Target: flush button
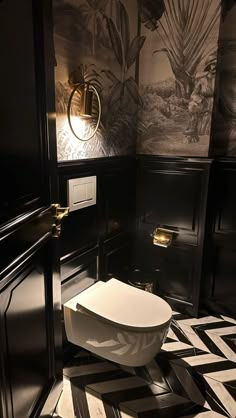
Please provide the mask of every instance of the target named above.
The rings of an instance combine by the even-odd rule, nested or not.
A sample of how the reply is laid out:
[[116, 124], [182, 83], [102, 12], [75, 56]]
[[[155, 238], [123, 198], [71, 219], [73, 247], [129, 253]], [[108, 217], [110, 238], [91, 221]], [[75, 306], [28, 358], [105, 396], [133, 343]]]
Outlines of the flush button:
[[86, 207], [91, 206], [96, 204], [96, 176], [91, 176], [89, 177], [85, 177], [73, 179], [69, 179], [67, 185], [67, 189], [68, 205], [71, 211], [81, 209]]
[[89, 183], [87, 184], [86, 185], [86, 192], [87, 200], [89, 200], [93, 199], [94, 195], [94, 185], [93, 183]]
[[81, 202], [87, 200], [86, 185], [87, 184], [81, 184], [73, 186], [73, 204], [76, 204]]

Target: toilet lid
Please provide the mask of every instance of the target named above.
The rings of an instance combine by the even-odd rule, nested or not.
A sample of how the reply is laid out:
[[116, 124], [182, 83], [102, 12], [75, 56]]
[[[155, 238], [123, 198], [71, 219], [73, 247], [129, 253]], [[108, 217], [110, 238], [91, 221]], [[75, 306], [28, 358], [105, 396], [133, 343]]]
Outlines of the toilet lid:
[[161, 298], [157, 296], [121, 282], [115, 279], [111, 279], [101, 286], [95, 286], [94, 290], [92, 290], [93, 286], [90, 288], [91, 292], [82, 292], [77, 297], [77, 310], [81, 307], [105, 319], [129, 328], [138, 328], [139, 330], [149, 328], [154, 328], [165, 323], [171, 319], [172, 311], [168, 303]]

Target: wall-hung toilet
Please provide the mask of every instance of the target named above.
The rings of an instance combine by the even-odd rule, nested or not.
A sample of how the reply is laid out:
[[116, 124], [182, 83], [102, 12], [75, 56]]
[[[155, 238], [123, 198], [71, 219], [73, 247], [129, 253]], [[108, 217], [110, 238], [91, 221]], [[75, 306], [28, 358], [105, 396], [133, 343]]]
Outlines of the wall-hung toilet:
[[172, 315], [172, 311], [168, 303], [159, 297], [151, 293], [136, 288], [115, 279], [111, 279], [107, 282], [103, 282], [99, 281], [64, 304], [64, 314], [65, 328], [68, 341], [74, 344], [84, 348], [106, 359], [128, 366], [141, 366], [146, 364], [151, 361], [160, 350], [168, 332], [169, 327]]

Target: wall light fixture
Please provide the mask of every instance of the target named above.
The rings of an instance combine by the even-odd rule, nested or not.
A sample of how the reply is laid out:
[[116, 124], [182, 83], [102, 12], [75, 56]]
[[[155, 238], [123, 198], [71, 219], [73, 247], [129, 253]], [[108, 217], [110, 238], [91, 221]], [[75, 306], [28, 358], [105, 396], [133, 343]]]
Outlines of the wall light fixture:
[[93, 137], [96, 133], [98, 129], [101, 118], [101, 102], [100, 97], [98, 91], [95, 86], [91, 83], [87, 82], [84, 82], [76, 84], [70, 95], [68, 103], [67, 112], [68, 121], [70, 128], [72, 132], [76, 138], [82, 141], [87, 141]]

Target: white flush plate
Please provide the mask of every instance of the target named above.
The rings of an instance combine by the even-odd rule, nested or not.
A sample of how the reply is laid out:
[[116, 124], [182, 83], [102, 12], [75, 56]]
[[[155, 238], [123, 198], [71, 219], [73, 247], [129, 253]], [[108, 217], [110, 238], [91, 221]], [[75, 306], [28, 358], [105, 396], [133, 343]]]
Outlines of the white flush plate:
[[96, 204], [96, 176], [90, 176], [88, 177], [84, 177], [73, 179], [68, 180], [67, 188], [68, 204], [70, 211], [81, 209], [86, 207], [91, 206]]

